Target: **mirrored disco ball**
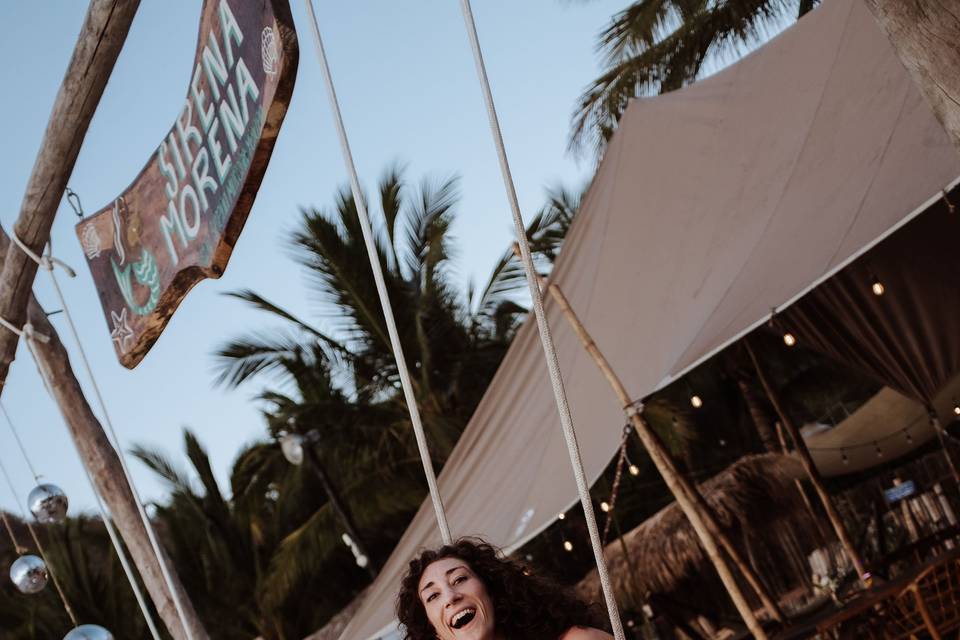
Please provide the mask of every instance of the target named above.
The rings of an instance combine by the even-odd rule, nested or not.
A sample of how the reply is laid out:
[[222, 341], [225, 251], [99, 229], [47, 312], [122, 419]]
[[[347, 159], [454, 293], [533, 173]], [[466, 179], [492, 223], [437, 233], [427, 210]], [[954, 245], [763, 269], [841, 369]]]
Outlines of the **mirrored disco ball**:
[[87, 624], [81, 625], [70, 631], [64, 638], [64, 640], [114, 640], [114, 636], [102, 626]]
[[10, 578], [20, 592], [26, 594], [36, 594], [44, 589], [48, 581], [48, 572], [44, 561], [39, 557], [32, 555], [25, 555], [18, 558], [12, 565], [10, 569]]
[[68, 508], [68, 500], [66, 494], [56, 485], [49, 483], [39, 485], [32, 490], [28, 497], [28, 507], [38, 522], [45, 524], [57, 524], [64, 521]]

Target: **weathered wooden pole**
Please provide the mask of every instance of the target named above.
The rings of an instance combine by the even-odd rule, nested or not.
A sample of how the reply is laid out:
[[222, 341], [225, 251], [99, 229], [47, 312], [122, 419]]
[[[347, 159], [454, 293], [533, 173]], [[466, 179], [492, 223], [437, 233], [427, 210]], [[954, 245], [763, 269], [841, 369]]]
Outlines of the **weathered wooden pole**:
[[898, 56], [923, 94], [957, 150], [960, 151], [960, 75], [957, 71], [960, 67], [960, 4], [955, 0], [864, 0], [877, 21], [890, 40]]
[[758, 379], [780, 419], [781, 423], [791, 436], [802, 464], [821, 502], [835, 532], [844, 549], [854, 566], [861, 581], [866, 581], [865, 565], [837, 511], [808, 450], [802, 436], [794, 422], [788, 416], [778, 394], [772, 386], [751, 345], [749, 339], [745, 339], [744, 344], [758, 375]]
[[[585, 347], [611, 386], [633, 427], [665, 482], [692, 526], [750, 632], [757, 638], [763, 639], [767, 637], [722, 554], [717, 543], [725, 537], [708, 509], [704, 509], [706, 501], [701, 502], [697, 498], [700, 494], [683, 476], [673, 463], [658, 435], [649, 427], [619, 378], [573, 310], [562, 291], [554, 283], [546, 287]], [[760, 597], [764, 605], [775, 619], [782, 620], [782, 615], [772, 598], [770, 598], [750, 567], [746, 565], [739, 553], [728, 539], [725, 547], [738, 568]]]
[[[39, 255], [47, 243], [52, 224], [91, 120], [127, 35], [140, 0], [92, 0], [55, 102], [25, 193], [13, 231], [19, 239]], [[0, 316], [16, 326], [24, 325], [27, 307], [38, 265], [21, 251], [8, 251], [0, 275]], [[17, 349], [18, 336], [10, 331], [0, 331], [0, 393]]]
[[[172, 599], [166, 588], [159, 564], [154, 554], [131, 491], [125, 479], [118, 456], [89, 405], [73, 372], [69, 357], [54, 328], [32, 294], [28, 299], [28, 311], [27, 318], [37, 332], [49, 338], [49, 342], [34, 341], [32, 346], [49, 378], [51, 389], [60, 408], [83, 463], [92, 476], [98, 492], [109, 507], [113, 520], [124, 541], [161, 618], [173, 637], [179, 640], [187, 637], [183, 631]], [[194, 638], [204, 640], [208, 638], [175, 572], [171, 569], [171, 577], [180, 595]], [[19, 251], [10, 242], [4, 231], [0, 228], [0, 260], [9, 252]]]

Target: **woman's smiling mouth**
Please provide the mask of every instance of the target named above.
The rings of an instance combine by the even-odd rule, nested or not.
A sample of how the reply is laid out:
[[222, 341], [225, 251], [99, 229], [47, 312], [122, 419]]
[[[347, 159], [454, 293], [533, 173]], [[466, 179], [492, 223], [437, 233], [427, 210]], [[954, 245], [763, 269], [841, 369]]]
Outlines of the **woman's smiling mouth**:
[[476, 609], [471, 607], [462, 610], [456, 614], [451, 618], [450, 625], [453, 629], [462, 629], [473, 621], [476, 615]]

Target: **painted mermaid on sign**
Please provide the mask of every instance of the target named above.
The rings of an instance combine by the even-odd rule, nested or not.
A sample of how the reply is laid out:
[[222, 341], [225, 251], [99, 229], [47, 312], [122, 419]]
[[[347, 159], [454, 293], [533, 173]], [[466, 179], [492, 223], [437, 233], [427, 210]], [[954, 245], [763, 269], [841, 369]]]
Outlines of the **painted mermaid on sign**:
[[[149, 314], [156, 307], [160, 297], [161, 287], [159, 272], [156, 260], [152, 253], [144, 247], [140, 247], [140, 235], [142, 231], [142, 224], [139, 214], [128, 209], [125, 200], [122, 196], [114, 202], [112, 217], [114, 229], [114, 249], [119, 262], [111, 256], [111, 265], [119, 287], [127, 306], [134, 314], [142, 316]], [[131, 274], [138, 284], [148, 290], [146, 299], [142, 302], [138, 302], [138, 297], [135, 293]], [[127, 263], [128, 245], [131, 255], [140, 249], [139, 261]]]

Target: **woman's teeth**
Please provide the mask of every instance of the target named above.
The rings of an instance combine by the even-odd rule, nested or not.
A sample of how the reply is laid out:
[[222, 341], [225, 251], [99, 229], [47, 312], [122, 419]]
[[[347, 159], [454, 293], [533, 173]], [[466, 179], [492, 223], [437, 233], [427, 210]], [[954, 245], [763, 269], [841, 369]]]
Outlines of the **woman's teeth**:
[[471, 621], [476, 616], [476, 609], [471, 608], [458, 612], [451, 621], [451, 626], [456, 629], [460, 629]]

